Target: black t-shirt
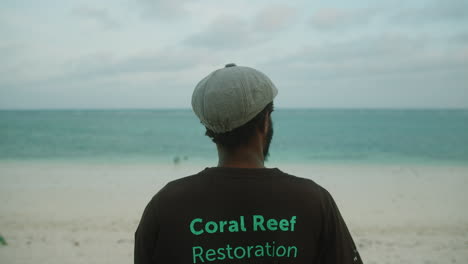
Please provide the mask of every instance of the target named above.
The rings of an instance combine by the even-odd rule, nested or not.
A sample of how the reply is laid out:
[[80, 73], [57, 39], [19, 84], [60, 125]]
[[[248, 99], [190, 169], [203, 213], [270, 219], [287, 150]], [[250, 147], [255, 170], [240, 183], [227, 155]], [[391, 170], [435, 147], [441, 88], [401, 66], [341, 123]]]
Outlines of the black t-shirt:
[[351, 236], [335, 202], [329, 192], [311, 180], [286, 174], [278, 169], [215, 168], [206, 169], [195, 175], [172, 181], [159, 191], [147, 205], [135, 234], [135, 243], [134, 258], [135, 264], [163, 263], [180, 264], [197, 264], [202, 263], [217, 264], [250, 263], [323, 263], [358, 264], [362, 262]]

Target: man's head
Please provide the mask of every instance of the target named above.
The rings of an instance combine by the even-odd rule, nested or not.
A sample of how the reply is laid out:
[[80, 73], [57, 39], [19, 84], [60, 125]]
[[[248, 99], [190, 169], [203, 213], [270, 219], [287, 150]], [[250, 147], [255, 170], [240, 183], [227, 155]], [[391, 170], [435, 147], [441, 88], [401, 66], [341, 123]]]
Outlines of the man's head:
[[237, 66], [234, 64], [229, 64], [224, 68], [220, 69], [213, 72], [199, 82], [193, 93], [192, 100], [192, 106], [195, 113], [206, 128], [206, 135], [210, 137], [217, 145], [227, 151], [232, 152], [238, 149], [261, 141], [264, 158], [268, 156], [269, 147], [273, 133], [272, 123], [270, 115], [273, 110], [273, 99], [277, 94], [277, 90], [275, 86], [267, 76], [259, 71], [252, 68]]
[[251, 143], [253, 138], [260, 134], [264, 140], [263, 145], [263, 155], [265, 160], [267, 160], [269, 153], [269, 149], [273, 134], [273, 126], [271, 118], [271, 114], [273, 111], [273, 102], [271, 102], [258, 114], [253, 119], [241, 126], [225, 133], [216, 133], [208, 128], [207, 127], [205, 135], [211, 138], [213, 142], [221, 146], [228, 151], [234, 151], [241, 146], [245, 146]]

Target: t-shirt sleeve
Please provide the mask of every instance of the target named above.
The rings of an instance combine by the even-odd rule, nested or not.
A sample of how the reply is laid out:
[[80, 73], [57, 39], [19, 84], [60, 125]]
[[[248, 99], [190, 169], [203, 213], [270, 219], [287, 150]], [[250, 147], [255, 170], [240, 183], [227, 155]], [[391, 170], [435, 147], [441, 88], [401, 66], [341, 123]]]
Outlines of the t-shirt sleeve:
[[323, 228], [321, 237], [318, 263], [329, 264], [362, 264], [362, 260], [344, 220], [343, 219], [335, 202], [331, 195], [325, 189], [325, 222]]
[[148, 203], [145, 209], [139, 224], [135, 233], [134, 258], [134, 264], [155, 264], [154, 256], [159, 232], [159, 223], [157, 205], [156, 203], [158, 194]]

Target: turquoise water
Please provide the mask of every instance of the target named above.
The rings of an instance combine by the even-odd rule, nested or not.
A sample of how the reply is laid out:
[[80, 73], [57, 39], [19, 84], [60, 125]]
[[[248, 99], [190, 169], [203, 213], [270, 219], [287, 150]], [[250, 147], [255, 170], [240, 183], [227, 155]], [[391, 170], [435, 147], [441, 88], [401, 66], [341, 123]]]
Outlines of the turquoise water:
[[[182, 162], [199, 162], [215, 164], [217, 159], [215, 146], [204, 134], [204, 129], [191, 110], [26, 110], [22, 111], [0, 111], [0, 161], [43, 160], [100, 162], [152, 162], [173, 163], [176, 158]], [[468, 110], [375, 110], [343, 109], [276, 109], [272, 116], [275, 132], [272, 143], [269, 164], [278, 163], [379, 163], [468, 164]]]

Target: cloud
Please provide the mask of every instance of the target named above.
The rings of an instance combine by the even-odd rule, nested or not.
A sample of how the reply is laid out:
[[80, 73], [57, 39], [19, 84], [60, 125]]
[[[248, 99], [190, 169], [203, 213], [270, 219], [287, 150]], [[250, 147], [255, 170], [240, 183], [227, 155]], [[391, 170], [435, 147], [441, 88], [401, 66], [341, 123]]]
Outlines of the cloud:
[[437, 44], [437, 40], [429, 36], [415, 36], [398, 33], [383, 33], [378, 35], [341, 42], [324, 43], [307, 46], [293, 54], [278, 60], [273, 60], [264, 64], [267, 69], [271, 65], [280, 65], [291, 70], [290, 78], [298, 77], [302, 79], [310, 79], [313, 73], [314, 79], [324, 80], [329, 79], [356, 78], [366, 78], [377, 75], [403, 75], [421, 73], [429, 74], [436, 72], [455, 70], [468, 70], [468, 54], [466, 45], [459, 45], [449, 49], [442, 45]]
[[297, 13], [295, 9], [288, 6], [282, 5], [272, 5], [260, 11], [255, 17], [253, 22], [254, 24], [254, 28], [259, 31], [272, 32], [279, 31], [288, 28], [292, 23]]
[[[71, 9], [68, 3], [58, 2], [46, 12], [37, 12], [35, 5], [20, 5], [14, 9], [0, 10], [0, 32], [5, 37], [0, 46], [0, 105], [33, 107], [44, 98], [44, 104], [107, 106], [108, 96], [115, 97], [115, 105], [128, 106], [127, 99], [143, 91], [138, 100], [156, 100], [163, 105], [185, 105], [185, 101], [168, 97], [185, 94], [189, 97], [193, 85], [208, 73], [229, 61], [258, 68], [280, 82], [277, 86], [288, 87], [280, 92], [290, 99], [288, 106], [296, 106], [295, 97], [301, 95], [303, 106], [312, 106], [313, 87], [335, 87], [337, 93], [346, 89], [350, 98], [354, 95], [356, 105], [367, 105], [363, 98], [368, 98], [368, 102], [380, 96], [375, 90], [387, 95], [398, 85], [401, 98], [407, 98], [408, 105], [419, 99], [418, 93], [425, 94], [428, 86], [439, 89], [438, 96], [446, 89], [446, 104], [464, 97], [467, 105], [468, 37], [466, 29], [468, 2], [463, 0], [373, 3], [370, 7], [359, 8], [356, 4], [336, 4], [336, 8], [311, 9], [320, 4], [313, 3], [283, 2], [279, 4], [266, 4], [262, 2], [235, 1], [137, 0], [136, 4], [120, 5], [107, 4], [97, 8], [92, 4]], [[318, 102], [325, 106], [331, 101], [323, 95]], [[405, 89], [417, 91], [408, 97]], [[134, 19], [139, 15], [154, 19]], [[118, 31], [93, 30], [93, 29], [117, 29]], [[345, 98], [338, 105], [347, 105]], [[360, 89], [367, 84], [368, 90]], [[37, 24], [41, 27], [30, 27]]]
[[261, 40], [261, 36], [256, 34], [252, 31], [248, 22], [239, 18], [235, 17], [223, 16], [216, 19], [203, 31], [194, 34], [188, 37], [184, 42], [186, 44], [190, 46], [223, 49], [233, 49], [255, 44], [255, 42]]
[[408, 23], [419, 23], [423, 22], [426, 23], [443, 22], [464, 21], [468, 21], [468, 1], [462, 0], [437, 0], [429, 2], [424, 6], [413, 7], [400, 9], [400, 10], [391, 16], [391, 21], [395, 22]]
[[357, 9], [335, 8], [322, 8], [315, 12], [310, 19], [310, 24], [315, 28], [321, 30], [340, 29], [361, 24], [369, 23], [372, 18], [376, 14], [374, 9]]
[[296, 14], [295, 9], [285, 6], [274, 5], [261, 10], [254, 16], [250, 19], [243, 19], [239, 17], [226, 15], [219, 16], [210, 23], [207, 28], [186, 38], [184, 42], [187, 45], [197, 47], [221, 49], [235, 49], [256, 46], [274, 38], [280, 32], [292, 25], [294, 15]]
[[423, 23], [433, 24], [436, 23], [450, 23], [458, 21], [461, 23], [468, 20], [468, 1], [462, 0], [435, 0], [426, 2], [424, 5], [411, 5], [411, 1], [407, 6], [400, 6], [396, 8], [373, 7], [367, 8], [323, 8], [316, 11], [310, 19], [310, 23], [313, 28], [320, 30], [334, 30], [347, 29], [354, 26], [360, 25], [364, 25], [372, 23], [374, 19], [378, 19], [387, 23], [394, 24], [394, 23], [401, 24], [414, 24], [419, 26]]
[[110, 15], [107, 10], [103, 9], [94, 8], [86, 7], [77, 7], [72, 10], [72, 14], [81, 18], [89, 22], [95, 23], [95, 24], [100, 26], [106, 29], [113, 29], [118, 28], [121, 26], [119, 22], [110, 16]]
[[[181, 49], [167, 48], [157, 52], [146, 52], [121, 58], [116, 57], [113, 53], [98, 53], [67, 60], [55, 65], [47, 65], [47, 71], [40, 71], [40, 65], [24, 63], [14, 68], [2, 71], [0, 67], [0, 76], [7, 76], [14, 72], [14, 78], [3, 78], [0, 82], [0, 87], [6, 88], [11, 87], [29, 87], [43, 85], [51, 85], [75, 83], [86, 83], [95, 82], [101, 80], [107, 80], [127, 78], [133, 78], [138, 79], [141, 75], [148, 79], [155, 78], [169, 74], [173, 75], [185, 70], [191, 70], [195, 69], [202, 63], [211, 63], [210, 58], [216, 58], [201, 51], [195, 51], [191, 49]], [[35, 72], [34, 76], [28, 73]]]
[[101, 54], [96, 56], [81, 58], [78, 61], [69, 63], [77, 65], [76, 69], [72, 71], [72, 74], [81, 78], [85, 77], [87, 78], [95, 76], [98, 77], [109, 75], [115, 75], [150, 72], [175, 72], [192, 67], [195, 67], [201, 60], [203, 54], [197, 53], [192, 53], [186, 50], [181, 50], [168, 49], [158, 52], [146, 52], [141, 54], [135, 55], [120, 59], [113, 58], [112, 55], [106, 54]]
[[385, 32], [343, 40], [313, 42], [296, 51], [279, 58], [271, 60], [259, 65], [259, 69], [267, 73], [280, 89], [282, 103], [290, 106], [301, 107], [305, 106], [326, 107], [360, 107], [467, 107], [468, 93], [468, 74], [468, 46], [462, 42], [447, 45], [447, 39], [437, 36], [409, 33]]
[[186, 4], [190, 2], [189, 0], [136, 0], [140, 7], [142, 16], [146, 18], [166, 20], [171, 20], [182, 17], [188, 14], [188, 12], [186, 9]]
[[32, 56], [33, 52], [30, 44], [22, 41], [16, 41], [13, 39], [6, 43], [0, 44], [0, 69], [0, 90], [9, 88], [10, 87], [16, 87], [26, 83], [32, 83], [37, 80], [43, 80], [47, 76], [53, 75], [57, 70], [51, 61], [55, 59], [45, 56], [41, 57], [37, 56]]
[[370, 24], [376, 20], [384, 23], [379, 26], [385, 26], [407, 24], [412, 24], [419, 27], [424, 24], [433, 25], [437, 23], [451, 23], [455, 22], [462, 23], [468, 21], [468, 1], [462, 0], [434, 0], [428, 1], [423, 4], [415, 5], [410, 2], [405, 5], [398, 6], [398, 8], [388, 7], [350, 8], [323, 8], [316, 11], [310, 19], [310, 25], [314, 28], [320, 30], [335, 30], [348, 29], [352, 27]]
[[195, 82], [200, 79], [199, 69], [203, 68], [203, 64], [213, 64], [212, 58], [217, 58], [198, 50], [168, 47], [159, 51], [153, 52], [144, 52], [128, 56], [120, 57], [115, 53], [98, 53], [67, 60], [57, 64], [44, 63], [40, 65], [26, 62], [3, 74], [0, 66], [0, 108], [43, 107], [63, 108], [76, 107], [153, 107], [186, 106]]
[[451, 41], [455, 41], [453, 42], [458, 43], [468, 45], [468, 32], [464, 32], [457, 34], [453, 36], [452, 35]]

